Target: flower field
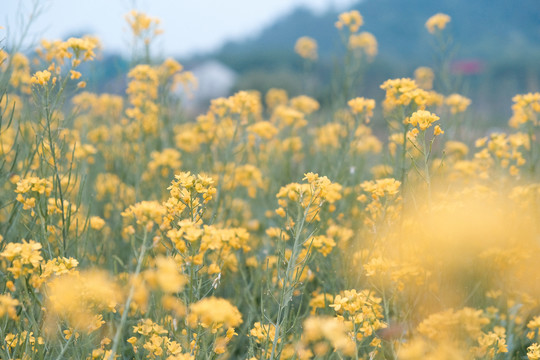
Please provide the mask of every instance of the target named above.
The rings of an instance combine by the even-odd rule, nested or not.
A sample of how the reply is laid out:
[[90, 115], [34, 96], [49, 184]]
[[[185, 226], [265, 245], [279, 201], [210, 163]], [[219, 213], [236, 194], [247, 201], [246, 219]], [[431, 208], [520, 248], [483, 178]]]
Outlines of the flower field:
[[[275, 88], [263, 93], [247, 90], [212, 100], [206, 112], [194, 117], [185, 114], [175, 88], [196, 92], [197, 79], [176, 60], [155, 58], [151, 47], [161, 32], [159, 21], [135, 10], [125, 17], [132, 33], [134, 58], [124, 95], [86, 92], [85, 65], [100, 55], [100, 40], [91, 36], [52, 41], [42, 40], [33, 54], [0, 49], [0, 359], [262, 359], [540, 359], [540, 102], [540, 92], [515, 95], [507, 127], [494, 130], [478, 128], [468, 110], [472, 100], [460, 95], [444, 55], [434, 68], [420, 66], [411, 77], [389, 79], [380, 85], [381, 102], [356, 92], [361, 72], [378, 53], [376, 36], [362, 30], [363, 16], [355, 10], [341, 14], [335, 23], [345, 49], [332, 100], [294, 94]], [[448, 40], [450, 16], [437, 13], [423, 24], [441, 55]], [[293, 48], [304, 63], [307, 77], [318, 57], [316, 40], [302, 36]]]

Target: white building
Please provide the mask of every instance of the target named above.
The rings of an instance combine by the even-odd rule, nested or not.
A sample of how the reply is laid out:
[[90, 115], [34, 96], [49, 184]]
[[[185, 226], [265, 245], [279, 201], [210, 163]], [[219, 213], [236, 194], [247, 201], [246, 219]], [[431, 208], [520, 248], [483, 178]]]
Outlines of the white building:
[[237, 78], [237, 74], [231, 69], [225, 65], [215, 60], [208, 60], [197, 65], [189, 70], [194, 74], [198, 82], [198, 88], [191, 94], [186, 94], [180, 86], [178, 92], [182, 100], [183, 107], [189, 111], [201, 112], [205, 110], [210, 100], [215, 98], [228, 96], [236, 82]]

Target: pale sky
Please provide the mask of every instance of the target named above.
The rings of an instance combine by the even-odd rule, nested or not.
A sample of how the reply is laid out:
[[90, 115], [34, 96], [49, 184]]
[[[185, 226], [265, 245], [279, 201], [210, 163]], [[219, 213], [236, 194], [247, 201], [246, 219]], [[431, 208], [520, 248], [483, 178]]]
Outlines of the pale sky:
[[171, 56], [183, 56], [215, 49], [228, 40], [239, 39], [255, 34], [278, 18], [300, 5], [305, 5], [317, 12], [326, 10], [329, 6], [340, 9], [352, 4], [355, 0], [0, 0], [0, 26], [5, 27], [0, 32], [0, 40], [7, 36], [8, 41], [14, 37], [14, 29], [20, 29], [20, 20], [28, 17], [33, 3], [37, 1], [43, 11], [30, 29], [30, 39], [35, 41], [42, 38], [57, 39], [82, 31], [98, 36], [104, 45], [104, 50], [128, 53], [130, 38], [124, 16], [132, 9], [137, 9], [161, 20], [161, 27], [164, 31], [156, 44], [156, 49], [159, 54]]

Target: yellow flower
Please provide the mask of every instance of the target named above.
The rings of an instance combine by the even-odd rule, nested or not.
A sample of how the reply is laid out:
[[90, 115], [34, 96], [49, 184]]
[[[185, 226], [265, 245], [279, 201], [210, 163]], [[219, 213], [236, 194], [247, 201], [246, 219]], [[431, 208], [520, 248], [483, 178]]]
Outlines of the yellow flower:
[[286, 213], [284, 209], [280, 207], [281, 208], [276, 209], [275, 211], [277, 215], [281, 217], [285, 217], [286, 215]]
[[373, 175], [375, 179], [378, 179], [385, 178], [392, 174], [394, 170], [393, 170], [392, 166], [383, 164], [379, 164], [372, 167], [370, 171]]
[[105, 221], [101, 218], [97, 216], [92, 216], [89, 221], [90, 225], [90, 229], [91, 228], [95, 230], [100, 230], [106, 225]]
[[446, 156], [451, 158], [454, 159], [462, 159], [468, 154], [469, 150], [468, 146], [465, 144], [461, 142], [455, 141], [447, 141], [445, 145], [445, 150]]
[[205, 328], [219, 329], [223, 327], [227, 329], [236, 327], [243, 322], [241, 314], [235, 306], [225, 299], [213, 297], [207, 297], [191, 305], [189, 308], [188, 322], [191, 327], [195, 328], [199, 325]]
[[434, 136], [438, 136], [444, 134], [444, 131], [439, 127], [441, 126], [437, 125], [434, 128]]
[[372, 116], [373, 116], [373, 111], [376, 105], [375, 100], [362, 97], [358, 97], [348, 101], [348, 105], [353, 113], [353, 114], [357, 114], [364, 113], [368, 119]]
[[181, 274], [179, 265], [177, 263], [173, 258], [160, 256], [161, 257], [156, 258], [156, 270], [149, 270], [144, 273], [145, 278], [152, 287], [157, 287], [166, 293], [176, 293], [181, 291], [186, 283], [185, 277]]
[[340, 30], [346, 27], [352, 33], [356, 33], [363, 24], [363, 18], [360, 13], [356, 10], [351, 10], [353, 11], [343, 13], [339, 15], [338, 20], [335, 24], [336, 28]]
[[165, 78], [169, 77], [183, 70], [183, 66], [175, 60], [171, 58], [167, 58], [159, 67], [158, 70], [161, 76]]
[[316, 130], [317, 137], [315, 140], [316, 146], [322, 148], [320, 149], [331, 147], [335, 149], [339, 148], [341, 145], [341, 141], [346, 137], [348, 133], [346, 127], [341, 124], [332, 122], [324, 125], [317, 129]]
[[537, 343], [533, 343], [532, 345], [527, 348], [527, 356], [529, 360], [536, 360], [540, 359], [540, 345]]
[[363, 32], [358, 34], [352, 34], [349, 38], [349, 48], [354, 50], [355, 49], [362, 49], [369, 58], [372, 58], [376, 56], [378, 51], [378, 44], [376, 39], [374, 35], [368, 32]]
[[401, 182], [395, 179], [391, 178], [386, 178], [384, 179], [379, 179], [375, 181], [365, 181], [360, 185], [363, 190], [372, 194], [372, 197], [375, 199], [385, 196], [393, 196], [398, 195]]
[[79, 71], [71, 70], [70, 71], [70, 79], [79, 79], [81, 77], [81, 73]]
[[419, 87], [425, 90], [429, 90], [433, 88], [434, 73], [432, 69], [428, 67], [418, 67], [414, 72], [414, 74], [415, 80]]
[[334, 350], [342, 353], [347, 356], [352, 356], [356, 348], [355, 344], [348, 334], [347, 327], [345, 323], [336, 318], [326, 317], [310, 316], [304, 322], [304, 331], [302, 341], [308, 344], [313, 342], [315, 345], [314, 351], [320, 356], [325, 355], [329, 350], [324, 341], [328, 341]]
[[304, 243], [305, 248], [311, 248], [322, 254], [325, 258], [329, 254], [330, 254], [332, 250], [336, 245], [335, 241], [331, 238], [324, 235], [321, 235], [313, 237], [309, 240]]
[[290, 101], [291, 106], [295, 109], [307, 115], [308, 115], [318, 110], [320, 106], [318, 102], [314, 99], [310, 97], [303, 95], [292, 98]]
[[538, 115], [540, 112], [540, 95], [539, 91], [534, 93], [522, 94], [514, 96], [512, 100], [513, 100], [512, 111], [513, 113], [511, 118], [509, 121], [509, 125], [514, 128], [518, 128], [520, 125], [530, 122], [533, 126], [537, 126], [539, 124]]
[[282, 89], [274, 88], [272, 88], [267, 91], [265, 98], [266, 105], [269, 109], [273, 109], [279, 105], [286, 105], [288, 101], [288, 95], [286, 90]]
[[19, 301], [17, 299], [13, 299], [10, 294], [6, 294], [4, 295], [0, 295], [0, 318], [2, 318], [6, 313], [11, 319], [15, 319], [17, 318], [16, 314], [16, 310], [15, 307], [19, 305]]
[[152, 151], [150, 155], [151, 159], [147, 166], [147, 171], [143, 173], [142, 178], [147, 181], [150, 181], [156, 177], [156, 176], [160, 176], [164, 178], [168, 178], [170, 173], [177, 169], [181, 167], [182, 163], [180, 159], [181, 156], [180, 152], [175, 149], [167, 148], [160, 152], [158, 151]]
[[248, 127], [247, 130], [252, 133], [256, 135], [262, 139], [269, 140], [271, 139], [278, 134], [279, 130], [271, 123], [268, 121], [259, 121], [254, 124]]
[[419, 126], [420, 130], [424, 131], [428, 128], [431, 127], [432, 123], [439, 120], [440, 118], [434, 114], [428, 111], [424, 110], [418, 110], [412, 114], [409, 120], [409, 123], [414, 126]]
[[34, 273], [35, 269], [39, 269], [42, 260], [41, 251], [42, 245], [32, 240], [27, 242], [23, 238], [22, 243], [8, 243], [2, 253], [0, 253], [0, 257], [6, 258], [7, 260], [12, 262], [11, 266], [6, 269], [12, 273], [15, 279], [25, 275]]
[[397, 106], [402, 105], [408, 106], [413, 99], [412, 95], [414, 91], [418, 89], [417, 85], [415, 81], [409, 78], [402, 78], [400, 79], [390, 79], [385, 81], [380, 87], [386, 91], [385, 99], [383, 104], [384, 110], [391, 110]]
[[131, 28], [132, 32], [135, 37], [146, 36], [145, 40], [149, 40], [153, 36], [160, 34], [162, 30], [156, 29], [160, 22], [160, 20], [156, 18], [150, 17], [143, 13], [133, 10], [126, 16], [126, 20]]
[[437, 13], [428, 19], [425, 25], [429, 32], [433, 34], [434, 33], [438, 30], [443, 30], [446, 26], [447, 23], [451, 20], [450, 16], [447, 15], [442, 13]]
[[210, 201], [217, 190], [214, 186], [214, 180], [209, 177], [201, 175], [193, 175], [189, 172], [183, 172], [175, 176], [175, 180], [171, 181], [171, 185], [167, 188], [170, 192], [170, 196], [165, 205], [165, 206], [170, 216], [179, 216], [187, 207], [194, 211]]
[[[267, 341], [273, 341], [275, 334], [275, 326], [272, 324], [262, 324], [259, 322], [255, 322], [248, 336], [253, 337], [258, 344], [263, 344]], [[278, 339], [279, 343], [282, 339]]]
[[167, 211], [166, 208], [156, 201], [143, 201], [131, 206], [123, 212], [121, 214], [124, 219], [129, 220], [135, 220], [138, 225], [145, 226], [149, 231], [156, 224], [161, 225], [164, 217]]
[[417, 331], [431, 340], [445, 339], [459, 334], [476, 338], [482, 335], [482, 327], [490, 322], [481, 310], [466, 307], [456, 311], [452, 309], [432, 314], [418, 325]]
[[457, 94], [450, 94], [445, 100], [445, 104], [450, 107], [451, 114], [455, 114], [460, 112], [464, 112], [470, 104], [471, 100], [461, 95]]
[[273, 110], [271, 121], [275, 123], [279, 123], [280, 127], [283, 128], [289, 126], [296, 128], [303, 127], [307, 125], [307, 121], [304, 116], [305, 114], [291, 107], [283, 105], [279, 105]]
[[65, 320], [75, 329], [87, 332], [91, 332], [100, 327], [103, 322], [100, 312], [107, 310], [114, 310], [115, 306], [120, 302], [122, 296], [119, 288], [104, 272], [90, 270], [83, 273], [69, 273], [65, 275], [53, 278], [48, 284], [47, 289], [47, 300], [45, 305], [47, 317], [46, 322], [47, 330], [56, 331], [56, 324], [59, 318]]
[[[34, 84], [44, 85], [48, 83], [50, 81], [51, 77], [51, 73], [47, 70], [42, 70], [44, 71], [38, 71], [33, 75], [31, 79], [31, 83]], [[57, 78], [53, 78], [53, 83], [54, 81]]]
[[305, 36], [300, 38], [296, 41], [295, 48], [295, 52], [303, 58], [310, 60], [317, 60], [318, 55], [317, 54], [317, 43], [314, 39], [310, 37]]

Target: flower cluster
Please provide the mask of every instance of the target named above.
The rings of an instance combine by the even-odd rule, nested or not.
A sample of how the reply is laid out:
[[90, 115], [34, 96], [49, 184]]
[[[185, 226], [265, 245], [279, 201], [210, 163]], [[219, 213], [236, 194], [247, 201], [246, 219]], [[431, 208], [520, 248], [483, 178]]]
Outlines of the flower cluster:
[[445, 29], [446, 25], [450, 22], [451, 18], [447, 15], [442, 13], [437, 13], [428, 19], [425, 25], [429, 32], [433, 34], [437, 31], [440, 31]]
[[[442, 52], [437, 64], [416, 68], [413, 78], [391, 78], [380, 85], [386, 94], [379, 104], [373, 98], [370, 76], [362, 77], [379, 44], [372, 34], [360, 31], [365, 19], [355, 10], [340, 14], [336, 24], [344, 49], [327, 88], [310, 65], [318, 57], [316, 40], [301, 36], [294, 49], [306, 65], [302, 74], [286, 71], [287, 89], [241, 90], [209, 101], [206, 111], [183, 99], [197, 85], [193, 74], [172, 58], [156, 60], [150, 42], [160, 33], [159, 20], [133, 10], [127, 17], [134, 41], [131, 69], [125, 69], [125, 92], [112, 81], [115, 94], [80, 91], [86, 62], [98, 57], [99, 40], [89, 36], [61, 41], [42, 41], [33, 58], [0, 49], [0, 214], [0, 358], [18, 359], [68, 358], [93, 360], [121, 358], [187, 360], [240, 358], [249, 360], [376, 359], [540, 359], [540, 273], [538, 269], [540, 200], [538, 126], [540, 95], [536, 92], [514, 96], [509, 129], [492, 130], [470, 117], [471, 99], [456, 93], [461, 90], [446, 56], [448, 15], [437, 14], [425, 24]], [[254, 88], [267, 89], [266, 76], [249, 78]], [[271, 84], [284, 80], [272, 71]]]
[[304, 36], [298, 39], [295, 45], [295, 52], [303, 58], [310, 60], [317, 60], [317, 45], [316, 41], [312, 38]]
[[285, 208], [289, 208], [289, 203], [295, 203], [301, 206], [303, 213], [308, 221], [316, 221], [320, 219], [319, 213], [322, 206], [326, 203], [330, 204], [330, 212], [334, 208], [333, 205], [337, 200], [341, 199], [341, 185], [331, 182], [327, 177], [312, 173], [306, 173], [304, 179], [307, 183], [300, 184], [295, 182], [281, 188], [277, 194], [278, 202], [280, 206], [275, 212], [283, 218], [286, 214]]

